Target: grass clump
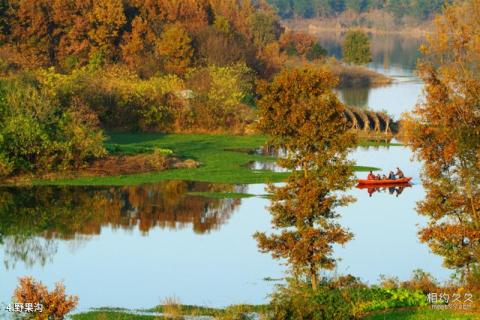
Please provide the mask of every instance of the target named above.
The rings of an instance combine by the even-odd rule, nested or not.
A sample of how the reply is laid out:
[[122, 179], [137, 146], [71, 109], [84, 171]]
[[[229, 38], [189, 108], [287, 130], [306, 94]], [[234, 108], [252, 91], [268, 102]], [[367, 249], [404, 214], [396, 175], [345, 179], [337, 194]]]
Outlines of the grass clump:
[[455, 312], [451, 311], [441, 310], [436, 310], [429, 308], [413, 308], [415, 309], [401, 310], [389, 310], [379, 313], [372, 314], [367, 316], [362, 319], [365, 320], [386, 320], [384, 319], [393, 320], [459, 320], [476, 320], [480, 319], [479, 315]]

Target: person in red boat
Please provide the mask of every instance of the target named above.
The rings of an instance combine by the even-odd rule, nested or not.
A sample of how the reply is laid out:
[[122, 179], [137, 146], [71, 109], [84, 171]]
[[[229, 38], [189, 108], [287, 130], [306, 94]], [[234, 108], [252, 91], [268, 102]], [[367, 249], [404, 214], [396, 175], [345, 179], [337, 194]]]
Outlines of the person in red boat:
[[399, 169], [401, 168], [397, 167], [397, 171], [396, 174], [395, 174], [398, 179], [401, 179], [405, 177], [403, 171]]
[[376, 176], [374, 175], [372, 171], [370, 171], [367, 177], [368, 180], [376, 180]]
[[395, 173], [394, 175], [393, 171], [390, 171], [389, 176], [388, 174], [388, 179], [393, 180], [397, 179], [396, 178]]

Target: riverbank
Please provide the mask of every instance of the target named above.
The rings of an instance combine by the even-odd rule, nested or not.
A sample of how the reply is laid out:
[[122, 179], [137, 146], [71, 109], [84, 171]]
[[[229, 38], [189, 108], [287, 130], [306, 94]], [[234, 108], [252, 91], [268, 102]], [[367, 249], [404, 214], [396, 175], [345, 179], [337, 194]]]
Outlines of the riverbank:
[[[432, 27], [432, 22], [428, 21], [424, 23], [407, 25], [399, 25], [392, 22], [394, 21], [385, 21], [378, 24], [372, 23], [365, 23], [367, 18], [363, 18], [360, 16], [356, 20], [351, 17], [349, 18], [342, 19], [342, 17], [332, 18], [322, 18], [282, 20], [282, 24], [287, 30], [307, 32], [314, 35], [320, 33], [328, 31], [330, 32], [341, 33], [346, 32], [353, 28], [358, 29], [371, 34], [386, 35], [390, 34], [401, 35], [407, 35], [410, 37], [416, 37], [420, 38], [429, 33]], [[374, 17], [371, 21], [378, 22], [380, 19]]]
[[[125, 154], [132, 155], [151, 152], [157, 149], [171, 150], [173, 156], [179, 159], [190, 159], [199, 165], [191, 168], [187, 167], [127, 175], [100, 176], [82, 176], [81, 172], [60, 174], [50, 179], [41, 179], [35, 178], [12, 181], [17, 185], [53, 185], [102, 186], [137, 185], [147, 183], [153, 183], [166, 180], [179, 180], [218, 183], [243, 184], [264, 183], [271, 183], [283, 181], [289, 173], [266, 170], [252, 170], [248, 165], [254, 161], [273, 162], [277, 158], [255, 152], [266, 143], [268, 137], [259, 135], [243, 136], [231, 135], [195, 134], [153, 134], [131, 133], [112, 134], [106, 144], [107, 150], [113, 150], [117, 154]], [[363, 166], [356, 166], [355, 171], [363, 171], [378, 170], [378, 168]]]
[[304, 65], [316, 65], [314, 66], [322, 65], [326, 66], [332, 73], [338, 77], [337, 89], [352, 88], [374, 88], [391, 85], [394, 81], [394, 79], [386, 75], [370, 69], [364, 66], [350, 65], [343, 62], [333, 57], [326, 58], [320, 62], [310, 62], [297, 57], [290, 57], [286, 62], [286, 67], [298, 67]]
[[[153, 309], [156, 311], [135, 311], [120, 309], [100, 309], [78, 314], [72, 316], [72, 320], [153, 320], [176, 319], [210, 320], [259, 319], [259, 314], [267, 310], [267, 306], [261, 305], [256, 306], [252, 305], [239, 305], [223, 309], [219, 309], [191, 306], [176, 306], [174, 310], [175, 316], [168, 315], [164, 313], [166, 308], [158, 307]], [[448, 320], [474, 320], [479, 319], [477, 314], [466, 312], [457, 312], [446, 310], [436, 310], [429, 307], [423, 307], [421, 308], [391, 309], [374, 312], [357, 319], [370, 320], [382, 320], [386, 319], [403, 320], [435, 320], [439, 319]]]

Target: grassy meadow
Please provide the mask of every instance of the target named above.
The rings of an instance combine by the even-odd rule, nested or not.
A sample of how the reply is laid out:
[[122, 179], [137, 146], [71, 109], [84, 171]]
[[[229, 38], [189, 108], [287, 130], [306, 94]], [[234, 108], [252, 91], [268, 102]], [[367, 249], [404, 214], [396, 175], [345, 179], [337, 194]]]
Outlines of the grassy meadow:
[[[254, 161], [275, 161], [274, 157], [261, 155], [253, 152], [266, 143], [267, 137], [261, 135], [243, 136], [238, 135], [190, 134], [160, 134], [138, 133], [112, 133], [106, 144], [107, 149], [117, 154], [132, 154], [152, 152], [156, 149], [170, 149], [175, 156], [184, 159], [192, 159], [200, 163], [200, 168], [193, 168], [171, 169], [163, 171], [117, 176], [82, 177], [48, 180], [33, 180], [34, 185], [135, 185], [147, 183], [153, 183], [166, 180], [179, 180], [218, 183], [246, 184], [265, 183], [271, 183], [283, 181], [289, 173], [280, 173], [267, 170], [252, 170], [247, 166]], [[356, 166], [355, 171], [362, 171], [377, 170], [377, 168], [362, 166]]]

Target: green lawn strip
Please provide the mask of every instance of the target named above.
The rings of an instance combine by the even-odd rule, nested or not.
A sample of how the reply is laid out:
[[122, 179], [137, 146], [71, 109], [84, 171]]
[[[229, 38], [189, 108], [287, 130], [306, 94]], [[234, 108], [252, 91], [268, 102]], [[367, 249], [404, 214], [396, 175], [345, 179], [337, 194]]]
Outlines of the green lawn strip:
[[153, 315], [141, 315], [129, 313], [125, 311], [91, 311], [87, 312], [73, 315], [71, 317], [72, 320], [163, 320], [167, 318]]
[[255, 197], [257, 195], [245, 193], [225, 192], [189, 192], [186, 194], [193, 196], [197, 196], [206, 197], [212, 199], [238, 199]]
[[[98, 177], [83, 177], [67, 179], [49, 180], [34, 180], [34, 185], [87, 185], [91, 186], [98, 185], [135, 185], [147, 183], [154, 183], [165, 180], [179, 180], [218, 183], [245, 184], [282, 182], [288, 177], [288, 173], [280, 173], [267, 170], [253, 170], [248, 167], [248, 163], [255, 161], [274, 161], [273, 157], [259, 155], [254, 153], [240, 152], [246, 150], [253, 150], [265, 144], [267, 137], [258, 135], [254, 136], [217, 135], [209, 134], [140, 134], [124, 133], [122, 134], [111, 134], [107, 144], [114, 145], [117, 153], [134, 154], [136, 150], [153, 150], [157, 148], [172, 150], [175, 155], [183, 159], [192, 159], [200, 162], [201, 167], [193, 169], [174, 169], [156, 172], [118, 176]], [[354, 169], [360, 171], [379, 170], [376, 168], [359, 166]]]
[[388, 310], [381, 312], [376, 313], [362, 318], [364, 320], [428, 320], [476, 320], [480, 319], [479, 315], [468, 314], [464, 313], [456, 312], [448, 310], [436, 310], [429, 308], [419, 308], [421, 309], [401, 310]]
[[362, 139], [358, 142], [358, 146], [363, 147], [391, 147], [404, 146], [403, 144], [399, 143], [395, 143], [383, 141], [368, 140], [364, 140]]

